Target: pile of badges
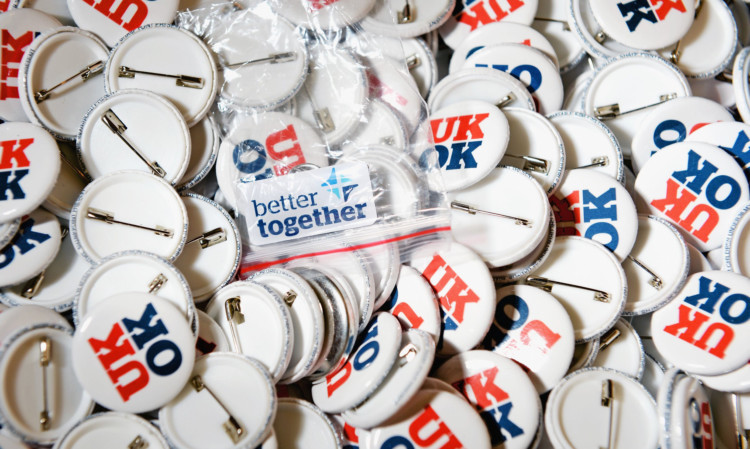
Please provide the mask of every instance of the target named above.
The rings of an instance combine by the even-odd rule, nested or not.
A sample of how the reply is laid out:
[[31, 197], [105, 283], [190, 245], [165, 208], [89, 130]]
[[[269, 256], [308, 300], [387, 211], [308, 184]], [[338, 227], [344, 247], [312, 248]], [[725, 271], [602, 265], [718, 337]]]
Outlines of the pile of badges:
[[129, 449], [275, 448], [412, 449], [746, 448], [750, 418], [750, 134], [750, 40], [750, 8], [741, 0], [122, 0], [8, 0], [0, 7], [0, 210], [0, 448]]

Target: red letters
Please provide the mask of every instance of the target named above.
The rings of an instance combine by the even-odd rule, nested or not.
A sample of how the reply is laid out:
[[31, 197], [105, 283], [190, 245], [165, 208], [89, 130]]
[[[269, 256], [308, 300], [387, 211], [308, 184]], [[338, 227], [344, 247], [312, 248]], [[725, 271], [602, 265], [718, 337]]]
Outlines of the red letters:
[[347, 361], [345, 365], [339, 370], [326, 376], [327, 391], [328, 397], [332, 396], [332, 395], [338, 388], [344, 384], [349, 377], [352, 371], [352, 365], [350, 361]]
[[[289, 125], [287, 128], [269, 135], [266, 141], [266, 148], [270, 157], [275, 160], [280, 161], [287, 157], [292, 160], [282, 166], [273, 166], [277, 176], [285, 175], [293, 168], [306, 162], [305, 158], [300, 145], [293, 125]], [[277, 148], [283, 142], [289, 142], [290, 147], [277, 152]]]
[[[439, 297], [441, 306], [455, 318], [458, 323], [463, 322], [466, 304], [479, 302], [479, 298], [445, 261], [440, 255], [435, 255], [430, 263], [423, 273], [424, 277], [428, 280]], [[444, 271], [440, 278], [434, 279], [434, 276], [441, 267]], [[451, 285], [446, 293], [445, 287]]]
[[[457, 21], [469, 26], [472, 31], [481, 26], [500, 21], [524, 5], [523, 0], [508, 0], [509, 7], [509, 11], [503, 10], [497, 0], [479, 0], [456, 16]], [[489, 6], [495, 15], [495, 18], [491, 17], [486, 7]]]
[[[148, 384], [149, 378], [148, 372], [143, 364], [134, 360], [129, 361], [118, 368], [112, 369], [112, 365], [121, 360], [126, 356], [135, 354], [135, 350], [128, 339], [124, 338], [124, 332], [119, 324], [115, 323], [106, 339], [102, 340], [94, 338], [89, 338], [88, 342], [122, 398], [126, 403], [131, 396], [141, 390]], [[132, 372], [136, 372], [137, 376], [126, 384], [119, 384], [121, 378]], [[122, 344], [117, 343], [122, 339]]]
[[464, 395], [468, 397], [467, 387], [470, 387], [474, 398], [474, 402], [482, 409], [486, 409], [505, 401], [509, 399], [509, 394], [495, 384], [495, 378], [498, 373], [498, 367], [493, 367], [487, 370], [469, 377], [464, 380]]
[[[0, 156], [0, 170], [5, 170], [15, 168], [22, 168], [29, 167], [30, 163], [25, 154], [25, 150], [34, 142], [33, 138], [4, 141], [0, 142], [0, 150], [2, 153]], [[15, 160], [15, 167], [11, 162]]]
[[[409, 426], [408, 432], [411, 439], [420, 447], [430, 447], [436, 443], [442, 437], [448, 437], [448, 440], [439, 449], [459, 449], [464, 447], [458, 439], [428, 404], [421, 414], [415, 418]], [[437, 423], [437, 427], [430, 434], [424, 431], [433, 422]]]
[[[686, 10], [682, 0], [650, 0], [651, 5], [653, 6], [656, 14], [660, 21], [663, 21], [671, 10], [674, 9], [685, 14]], [[657, 7], [660, 2], [662, 4]]]
[[[141, 26], [148, 15], [148, 5], [142, 0], [121, 0], [116, 10], [112, 13], [111, 9], [115, 0], [101, 0], [94, 5], [95, 0], [82, 0], [87, 4], [93, 6], [95, 10], [104, 15], [127, 31], [132, 31]], [[130, 12], [130, 18], [127, 22], [123, 23], [125, 15]]]
[[410, 324], [412, 328], [417, 329], [423, 324], [424, 320], [423, 318], [419, 317], [409, 304], [405, 302], [397, 304], [391, 312], [394, 316], [403, 315], [404, 319]]
[[17, 38], [13, 37], [8, 30], [4, 29], [0, 31], [0, 43], [2, 46], [2, 65], [0, 68], [0, 100], [4, 100], [10, 98], [19, 98], [18, 87], [9, 85], [6, 81], [18, 78], [18, 67], [11, 68], [9, 64], [16, 65], [20, 63], [26, 47], [32, 42], [34, 35], [33, 31], [28, 31]]
[[[709, 316], [697, 310], [681, 304], [678, 310], [678, 323], [666, 326], [664, 331], [681, 339], [697, 347], [710, 353], [718, 358], [723, 359], [727, 348], [734, 338], [734, 332], [728, 325], [721, 323], [711, 323], [698, 340], [696, 334], [709, 320]], [[708, 342], [717, 330], [721, 332], [721, 338], [712, 348], [708, 349]], [[693, 311], [692, 319], [690, 315]]]

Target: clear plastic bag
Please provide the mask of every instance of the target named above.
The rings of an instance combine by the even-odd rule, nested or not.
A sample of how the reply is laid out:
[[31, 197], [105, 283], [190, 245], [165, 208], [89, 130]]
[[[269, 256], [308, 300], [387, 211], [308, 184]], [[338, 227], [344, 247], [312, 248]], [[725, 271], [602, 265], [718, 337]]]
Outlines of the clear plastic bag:
[[244, 245], [241, 278], [271, 265], [324, 254], [397, 244], [402, 259], [407, 261], [414, 246], [447, 240], [450, 218], [427, 118], [427, 107], [409, 73], [400, 40], [365, 33], [357, 22], [362, 18], [330, 1], [293, 0], [237, 1], [179, 14], [176, 24], [201, 36], [217, 55], [223, 81], [212, 114], [223, 138], [215, 171], [223, 194], [236, 211]]

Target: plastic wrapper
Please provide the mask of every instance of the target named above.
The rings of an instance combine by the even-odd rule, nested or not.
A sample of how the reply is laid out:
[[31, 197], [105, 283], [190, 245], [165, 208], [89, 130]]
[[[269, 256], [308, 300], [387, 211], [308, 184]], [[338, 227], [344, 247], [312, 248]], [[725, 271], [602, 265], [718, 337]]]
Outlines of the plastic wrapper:
[[222, 140], [216, 167], [217, 180], [223, 196], [236, 212], [244, 244], [241, 278], [271, 265], [325, 254], [397, 246], [402, 261], [408, 259], [412, 249], [421, 244], [447, 241], [450, 218], [427, 117], [427, 108], [409, 71], [400, 40], [368, 34], [357, 24], [360, 19], [324, 2], [308, 0], [269, 0], [233, 2], [180, 13], [176, 24], [201, 36], [217, 55], [222, 80], [212, 116], [219, 128]]

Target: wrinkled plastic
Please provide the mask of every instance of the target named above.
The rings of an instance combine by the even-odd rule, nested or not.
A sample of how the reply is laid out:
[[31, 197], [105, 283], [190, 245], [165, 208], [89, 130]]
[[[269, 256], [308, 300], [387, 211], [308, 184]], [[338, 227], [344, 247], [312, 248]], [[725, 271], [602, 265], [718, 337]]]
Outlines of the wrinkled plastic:
[[[179, 14], [176, 24], [201, 36], [217, 55], [222, 81], [212, 116], [219, 128], [222, 142], [216, 169], [222, 193], [235, 210], [243, 239], [242, 279], [268, 266], [319, 255], [397, 245], [402, 262], [408, 260], [414, 247], [448, 240], [450, 218], [427, 117], [427, 108], [407, 68], [400, 40], [367, 34], [352, 17], [346, 17], [334, 3], [303, 0], [236, 1]], [[360, 175], [363, 166], [369, 181]], [[307, 8], [302, 16], [299, 3]], [[370, 202], [361, 199], [371, 194]]]

